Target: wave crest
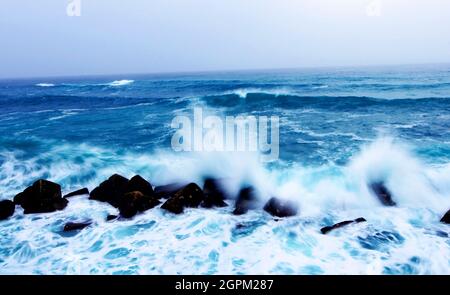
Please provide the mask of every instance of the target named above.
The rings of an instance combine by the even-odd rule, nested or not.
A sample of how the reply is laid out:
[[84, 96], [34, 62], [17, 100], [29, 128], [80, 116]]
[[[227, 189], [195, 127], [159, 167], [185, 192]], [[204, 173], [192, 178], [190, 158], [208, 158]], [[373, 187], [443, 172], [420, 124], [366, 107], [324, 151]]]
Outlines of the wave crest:
[[116, 87], [121, 86], [128, 85], [134, 83], [134, 80], [127, 80], [123, 79], [125, 80], [116, 80], [112, 82], [107, 84], [107, 85]]
[[36, 84], [35, 85], [35, 86], [40, 87], [53, 87], [56, 85], [52, 83], [38, 83]]

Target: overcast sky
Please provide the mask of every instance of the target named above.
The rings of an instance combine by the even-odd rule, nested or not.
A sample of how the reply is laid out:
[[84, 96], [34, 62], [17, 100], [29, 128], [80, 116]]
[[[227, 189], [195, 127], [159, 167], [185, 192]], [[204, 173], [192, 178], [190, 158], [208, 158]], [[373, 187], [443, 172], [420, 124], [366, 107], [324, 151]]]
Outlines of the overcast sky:
[[[286, 68], [325, 66], [338, 66], [450, 62], [450, 1], [444, 0], [219, 0], [0, 0], [0, 78], [96, 74], [139, 73], [216, 70]], [[67, 4], [76, 1], [81, 1], [81, 16], [67, 16]]]

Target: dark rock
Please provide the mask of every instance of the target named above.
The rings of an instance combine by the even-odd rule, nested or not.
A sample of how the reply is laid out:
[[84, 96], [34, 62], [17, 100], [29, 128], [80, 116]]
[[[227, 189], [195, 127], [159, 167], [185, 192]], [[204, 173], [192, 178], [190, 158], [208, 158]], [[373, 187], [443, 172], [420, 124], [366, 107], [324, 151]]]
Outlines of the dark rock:
[[103, 202], [107, 202], [113, 206], [117, 208], [119, 205], [121, 197], [127, 192], [129, 180], [126, 178], [117, 174], [115, 174], [107, 180], [103, 182], [90, 193], [89, 199]]
[[154, 196], [158, 198], [164, 198], [166, 199], [170, 197], [181, 189], [186, 186], [186, 184], [174, 183], [171, 184], [160, 186], [155, 187], [154, 192]]
[[90, 199], [106, 202], [119, 209], [122, 217], [130, 218], [139, 213], [154, 207], [160, 203], [156, 197], [154, 197], [154, 192], [151, 184], [139, 175], [135, 176], [129, 180], [122, 176], [115, 174], [101, 184], [91, 192]]
[[15, 210], [15, 203], [9, 200], [2, 200], [4, 201], [0, 201], [0, 220], [4, 220], [8, 218], [13, 215]]
[[23, 201], [25, 195], [31, 191], [31, 190], [30, 186], [29, 188], [25, 189], [26, 190], [22, 192], [17, 194], [13, 199], [14, 204], [17, 205], [21, 205]]
[[66, 198], [62, 198], [57, 200], [54, 202], [54, 208], [57, 210], [62, 210], [68, 205], [69, 201]]
[[238, 196], [235, 204], [235, 208], [233, 212], [234, 215], [240, 215], [244, 214], [248, 212], [248, 210], [256, 209], [258, 204], [258, 199], [257, 201], [256, 193], [253, 187], [246, 187], [241, 189]]
[[120, 215], [125, 218], [130, 218], [137, 214], [138, 212], [142, 212], [152, 208], [160, 204], [160, 201], [156, 198], [146, 195], [139, 191], [134, 191], [125, 194], [121, 199], [119, 207]]
[[207, 178], [204, 183], [203, 190], [204, 196], [204, 200], [201, 205], [201, 206], [205, 208], [220, 207], [227, 207], [227, 203], [223, 202], [226, 197], [226, 195], [223, 187], [219, 180], [210, 178]]
[[335, 229], [340, 228], [347, 225], [355, 223], [367, 222], [365, 221], [367, 220], [361, 217], [354, 220], [346, 221], [341, 222], [336, 224], [332, 226], [328, 226], [321, 229], [322, 234], [326, 234], [331, 231]]
[[62, 198], [61, 189], [60, 185], [46, 180], [37, 180], [32, 186], [27, 188], [21, 193], [20, 193], [14, 197], [14, 203], [21, 205], [24, 209], [24, 214], [35, 213], [46, 213], [64, 209], [68, 203], [67, 199]]
[[80, 189], [70, 193], [64, 196], [64, 198], [69, 198], [74, 196], [85, 195], [89, 195], [89, 190], [86, 188], [82, 188], [84, 189]]
[[374, 182], [369, 185], [369, 187], [373, 193], [377, 196], [381, 203], [386, 206], [396, 206], [396, 203], [393, 201], [391, 192], [389, 191], [383, 182]]
[[64, 232], [68, 232], [72, 231], [79, 230], [83, 229], [91, 225], [92, 223], [92, 221], [87, 221], [83, 222], [78, 222], [80, 223], [74, 222], [69, 222], [65, 224], [64, 229], [63, 227]]
[[186, 186], [174, 194], [163, 204], [161, 208], [162, 208], [176, 214], [182, 213], [186, 207], [196, 208], [201, 204], [204, 199], [204, 195], [202, 191], [198, 185], [194, 183], [191, 183]]
[[440, 222], [448, 224], [450, 224], [450, 209], [442, 218], [440, 221]]
[[298, 205], [293, 202], [285, 200], [281, 200], [276, 198], [271, 198], [266, 204], [264, 207], [264, 210], [273, 216], [280, 217], [287, 217], [294, 216], [297, 214], [298, 210]]
[[116, 219], [119, 217], [116, 215], [110, 215], [112, 214], [108, 215], [106, 218], [106, 221], [111, 221]]
[[137, 175], [130, 179], [128, 183], [127, 192], [131, 192], [138, 191], [145, 195], [149, 196], [153, 196], [154, 192], [151, 184], [139, 175]]

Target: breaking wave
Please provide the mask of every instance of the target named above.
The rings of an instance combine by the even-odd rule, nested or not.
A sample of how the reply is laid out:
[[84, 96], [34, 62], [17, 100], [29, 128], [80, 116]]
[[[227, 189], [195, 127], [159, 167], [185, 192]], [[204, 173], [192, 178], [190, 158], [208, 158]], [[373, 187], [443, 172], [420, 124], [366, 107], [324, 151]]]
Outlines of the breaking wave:
[[116, 80], [114, 81], [107, 84], [107, 85], [116, 87], [121, 86], [129, 85], [130, 84], [134, 83], [134, 80]]
[[35, 86], [40, 87], [54, 87], [55, 85], [56, 84], [48, 83], [39, 83], [35, 84]]
[[[361, 151], [353, 157], [347, 166], [341, 167], [334, 165], [315, 167], [290, 166], [284, 167], [268, 167], [261, 164], [255, 154], [234, 154], [184, 155], [160, 152], [151, 155], [127, 153], [84, 145], [61, 145], [37, 156], [24, 160], [21, 155], [5, 151], [0, 154], [0, 195], [10, 197], [32, 181], [42, 177], [61, 183], [65, 192], [81, 187], [93, 188], [113, 173], [120, 173], [128, 177], [138, 173], [151, 180], [154, 185], [177, 181], [194, 181], [200, 184], [205, 176], [221, 177], [227, 180], [229, 192], [234, 193], [244, 184], [253, 184], [257, 189], [262, 202], [273, 195], [292, 200], [300, 204], [299, 216], [276, 222], [260, 209], [238, 218], [231, 214], [233, 200], [228, 200], [229, 208], [209, 210], [191, 209], [181, 216], [173, 216], [158, 208], [146, 212], [129, 221], [108, 223], [104, 221], [106, 215], [116, 213], [114, 208], [82, 196], [72, 199], [66, 210], [41, 216], [37, 219], [17, 211], [11, 220], [2, 222], [2, 230], [0, 260], [2, 273], [92, 273], [132, 274], [241, 273], [262, 273], [343, 274], [352, 266], [351, 273], [415, 273], [419, 274], [448, 273], [447, 262], [450, 258], [449, 241], [441, 236], [448, 229], [437, 220], [450, 205], [450, 165], [428, 166], [412, 154], [406, 144], [397, 142], [391, 138], [380, 138], [371, 144], [361, 147]], [[384, 180], [392, 192], [399, 207], [384, 208], [367, 189], [367, 183], [374, 180]], [[368, 224], [356, 225], [324, 237], [319, 230], [320, 226], [364, 215]], [[96, 225], [78, 233], [76, 238], [67, 237], [60, 231], [65, 221], [87, 219], [92, 219]], [[33, 227], [21, 227], [22, 222], [33, 222]]]

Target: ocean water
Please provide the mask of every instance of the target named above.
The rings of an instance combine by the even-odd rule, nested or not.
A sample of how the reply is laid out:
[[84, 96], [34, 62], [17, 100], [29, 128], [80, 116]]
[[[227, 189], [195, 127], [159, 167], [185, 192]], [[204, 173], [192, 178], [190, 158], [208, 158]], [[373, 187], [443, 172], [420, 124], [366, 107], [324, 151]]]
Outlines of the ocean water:
[[[243, 216], [232, 216], [233, 200], [227, 200], [230, 206], [218, 209], [188, 209], [184, 214], [175, 216], [157, 207], [126, 221], [105, 222], [106, 215], [118, 213], [108, 204], [88, 200], [86, 196], [73, 197], [65, 210], [48, 214], [25, 215], [19, 207], [12, 218], [0, 222], [0, 273], [5, 274], [450, 274], [450, 227], [438, 221], [450, 207], [450, 65], [320, 69], [276, 71], [54, 78], [0, 81], [0, 199], [9, 199], [41, 177], [60, 183], [64, 193], [83, 187], [93, 188], [115, 172], [130, 177], [138, 173], [156, 185], [177, 181], [193, 181], [202, 184], [203, 177], [212, 176], [230, 179], [229, 192], [236, 192], [243, 183], [257, 187], [262, 204], [271, 196], [285, 197], [299, 204], [299, 214], [294, 217], [276, 220], [262, 210], [254, 210]], [[194, 107], [201, 107], [205, 113], [221, 116], [280, 116], [280, 158], [276, 161], [262, 164], [255, 153], [197, 153], [173, 152], [170, 143], [174, 130], [169, 126], [176, 115], [192, 116]], [[382, 178], [393, 194], [397, 207], [383, 207], [367, 188], [367, 183]], [[61, 229], [66, 221], [93, 219], [94, 225], [74, 234], [64, 234]], [[322, 236], [320, 227], [363, 216], [368, 222], [352, 225]]]

